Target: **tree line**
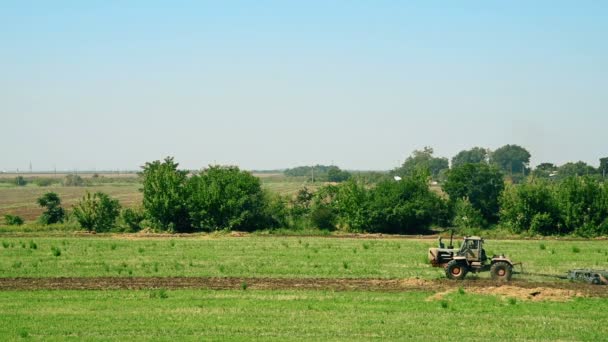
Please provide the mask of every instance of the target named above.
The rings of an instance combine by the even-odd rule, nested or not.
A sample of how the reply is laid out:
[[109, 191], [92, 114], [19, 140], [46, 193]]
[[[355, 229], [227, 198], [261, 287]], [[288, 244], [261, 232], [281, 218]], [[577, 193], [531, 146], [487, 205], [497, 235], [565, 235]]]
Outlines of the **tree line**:
[[[220, 230], [249, 231], [278, 228], [299, 229], [305, 227], [356, 232], [411, 234], [427, 233], [432, 226], [483, 229], [497, 226], [506, 227], [514, 232], [546, 235], [563, 234], [595, 236], [608, 234], [608, 189], [598, 172], [556, 177], [556, 173], [542, 174], [547, 169], [542, 164], [533, 170], [528, 169], [529, 152], [510, 147], [491, 152], [486, 149], [475, 148], [460, 153], [452, 159], [452, 168], [437, 170], [436, 165], [445, 165], [445, 161], [433, 161], [433, 151], [429, 148], [414, 152], [401, 167], [372, 180], [352, 176], [340, 183], [328, 183], [314, 192], [304, 187], [294, 196], [283, 196], [263, 190], [259, 178], [234, 166], [212, 166], [197, 172], [182, 171], [172, 158], [145, 163], [141, 173], [143, 200], [140, 208], [121, 208], [118, 201], [103, 193], [87, 194], [73, 208], [69, 214], [61, 207], [59, 197], [53, 193], [46, 194], [37, 201], [46, 210], [39, 221], [48, 224], [61, 222], [69, 216], [87, 230], [100, 232], [109, 230], [136, 231], [146, 227], [168, 232], [208, 232]], [[519, 168], [522, 178], [515, 182], [512, 177]], [[439, 185], [434, 185], [433, 179], [439, 179]]]

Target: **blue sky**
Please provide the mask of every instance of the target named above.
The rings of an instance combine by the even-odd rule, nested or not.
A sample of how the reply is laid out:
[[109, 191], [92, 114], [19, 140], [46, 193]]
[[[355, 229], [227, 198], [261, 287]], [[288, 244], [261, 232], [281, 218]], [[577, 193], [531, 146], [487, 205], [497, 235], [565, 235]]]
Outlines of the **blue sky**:
[[135, 169], [145, 162], [172, 155], [186, 168], [199, 168], [211, 163], [236, 164], [247, 169], [269, 169], [316, 163], [332, 163], [348, 169], [390, 169], [404, 160], [413, 150], [432, 145], [437, 155], [449, 157], [472, 146], [496, 148], [509, 143], [522, 145], [532, 152], [532, 163], [582, 161], [597, 165], [600, 157], [608, 156], [608, 1], [464, 1], [460, 2], [432, 1], [191, 1], [0, 1], [0, 117], [2, 121], [0, 170], [27, 169], [31, 160], [34, 169]]

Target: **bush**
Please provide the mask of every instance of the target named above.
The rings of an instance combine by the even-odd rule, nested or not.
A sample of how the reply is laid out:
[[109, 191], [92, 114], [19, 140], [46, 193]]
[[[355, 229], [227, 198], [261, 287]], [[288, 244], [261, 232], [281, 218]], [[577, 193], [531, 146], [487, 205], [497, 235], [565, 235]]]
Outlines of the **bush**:
[[467, 198], [462, 199], [458, 199], [454, 206], [454, 210], [453, 225], [457, 227], [462, 229], [479, 228], [485, 227], [487, 224], [484, 219], [480, 211], [474, 207]]
[[188, 191], [190, 195], [187, 202], [189, 215], [193, 226], [196, 230], [210, 231], [226, 229], [249, 231], [261, 228], [264, 223], [268, 223], [266, 208], [265, 197], [258, 178], [245, 171], [240, 171], [238, 167], [211, 166], [200, 173], [193, 176], [188, 180]]
[[49, 186], [53, 184], [58, 182], [51, 178], [37, 178], [33, 180], [33, 182], [34, 184], [41, 187]]
[[597, 235], [602, 233], [602, 226], [608, 216], [608, 190], [605, 185], [590, 177], [571, 177], [559, 183], [556, 195], [560, 216], [564, 232], [568, 233], [573, 232], [580, 235], [585, 236]]
[[94, 194], [87, 192], [86, 194], [74, 207], [73, 213], [80, 225], [88, 231], [102, 232], [106, 232], [113, 228], [120, 211], [120, 205], [118, 201], [109, 197], [108, 195], [102, 192], [97, 192]]
[[429, 189], [429, 173], [418, 171], [410, 177], [406, 177], [399, 181], [389, 180], [378, 183], [375, 187], [368, 187], [360, 182], [348, 181], [344, 184], [339, 186], [333, 204], [337, 217], [338, 222], [352, 231], [363, 232], [409, 234], [424, 232], [440, 218], [447, 214], [447, 204], [436, 194]]
[[503, 177], [500, 171], [495, 167], [480, 163], [473, 164], [469, 163], [455, 167], [448, 172], [446, 180], [443, 185], [443, 189], [449, 196], [453, 205], [459, 199], [467, 198], [475, 209], [479, 210], [485, 221], [492, 224], [498, 220], [499, 206], [499, 198], [504, 188], [504, 184]]
[[320, 229], [324, 229], [331, 230], [335, 229], [335, 224], [336, 216], [334, 212], [331, 207], [324, 205], [317, 205], [313, 207], [310, 215], [310, 219], [313, 226]]
[[551, 185], [545, 181], [541, 180], [532, 180], [530, 182], [518, 185], [509, 185], [502, 194], [500, 200], [501, 207], [500, 212], [501, 223], [508, 227], [516, 233], [520, 233], [528, 231], [544, 235], [560, 233], [558, 224], [559, 217], [559, 213], [554, 196], [554, 191]]
[[18, 186], [23, 186], [27, 185], [27, 183], [26, 179], [22, 176], [17, 176], [14, 181], [14, 184]]
[[145, 227], [142, 226], [145, 219], [145, 214], [142, 208], [126, 208], [121, 211], [120, 218], [123, 231], [130, 232], [136, 232], [140, 230]]
[[174, 162], [173, 158], [167, 157], [163, 162], [159, 161], [144, 164], [142, 174], [143, 182], [143, 206], [146, 214], [155, 226], [164, 230], [183, 232], [190, 231], [191, 229], [186, 201], [188, 197], [186, 185], [187, 177], [187, 171], [179, 170], [177, 168], [179, 164]]
[[49, 192], [37, 199], [37, 203], [42, 207], [46, 209], [43, 213], [39, 220], [41, 223], [46, 224], [62, 223], [64, 221], [66, 214], [64, 210], [61, 206], [61, 202], [59, 196], [53, 192]]
[[14, 225], [18, 226], [22, 225], [24, 222], [24, 220], [19, 216], [7, 214], [7, 215], [4, 216], [6, 224], [9, 225], [16, 226]]
[[63, 185], [66, 186], [83, 186], [84, 184], [84, 180], [79, 175], [73, 174], [69, 174], [64, 178], [63, 183]]

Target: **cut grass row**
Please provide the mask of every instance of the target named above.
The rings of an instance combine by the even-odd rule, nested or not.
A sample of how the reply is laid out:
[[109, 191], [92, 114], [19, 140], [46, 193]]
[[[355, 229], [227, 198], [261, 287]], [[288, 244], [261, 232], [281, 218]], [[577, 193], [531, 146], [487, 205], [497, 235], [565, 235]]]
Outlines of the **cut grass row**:
[[367, 292], [278, 291], [233, 290], [229, 291], [187, 290], [166, 291], [161, 290], [137, 291], [14, 291], [0, 292], [0, 336], [7, 340], [25, 338], [32, 338], [48, 341], [72, 338], [80, 340], [294, 340], [426, 340], [431, 341], [452, 339], [460, 337], [473, 341], [526, 340], [544, 341], [567, 340], [597, 341], [605, 340], [608, 328], [603, 322], [608, 321], [608, 311], [598, 309], [608, 304], [607, 298], [580, 298], [567, 302], [528, 302], [496, 297], [455, 292], [438, 301], [427, 301], [431, 293], [422, 292], [389, 293]]
[[[304, 237], [232, 237], [203, 235], [190, 238], [168, 238], [134, 239], [126, 235], [99, 237], [0, 237], [0, 273], [2, 277], [78, 277], [107, 276], [192, 276], [215, 277], [355, 278], [418, 278], [432, 279], [445, 277], [442, 269], [429, 267], [427, 260], [427, 248], [435, 245], [433, 240], [415, 239], [379, 239]], [[608, 249], [605, 241], [526, 241], [490, 240], [485, 243], [489, 255], [504, 253], [515, 261], [523, 261], [525, 272], [562, 275], [568, 270], [574, 268], [604, 268], [608, 263]], [[527, 280], [545, 280], [534, 276], [526, 275]], [[478, 276], [484, 278], [490, 276], [485, 273]]]

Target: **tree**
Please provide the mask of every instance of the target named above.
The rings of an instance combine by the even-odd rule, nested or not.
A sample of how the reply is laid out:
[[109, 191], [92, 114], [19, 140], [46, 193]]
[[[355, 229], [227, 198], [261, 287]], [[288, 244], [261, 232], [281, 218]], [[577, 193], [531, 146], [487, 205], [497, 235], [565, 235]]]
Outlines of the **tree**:
[[519, 233], [528, 231], [545, 235], [560, 233], [559, 228], [559, 211], [552, 186], [542, 179], [533, 179], [526, 183], [518, 185], [510, 185], [503, 192], [500, 199], [500, 215], [501, 223], [511, 228], [514, 232]]
[[558, 168], [558, 174], [561, 179], [566, 178], [574, 176], [578, 176], [591, 175], [597, 174], [598, 170], [582, 161], [579, 161], [575, 163], [569, 162], [563, 165]]
[[329, 182], [342, 182], [347, 180], [351, 178], [351, 174], [349, 172], [341, 170], [339, 167], [335, 166], [330, 166], [328, 169], [327, 174], [327, 178]]
[[557, 170], [558, 170], [557, 166], [551, 163], [546, 162], [538, 165], [531, 173], [533, 177], [537, 178], [541, 178], [548, 179], [553, 177], [557, 175]]
[[179, 163], [174, 162], [173, 157], [166, 157], [163, 162], [159, 161], [149, 162], [142, 167], [141, 175], [143, 179], [143, 206], [146, 214], [156, 227], [166, 230], [174, 230], [180, 232], [191, 231], [191, 227], [186, 203], [188, 196], [186, 185], [188, 171], [178, 170]]
[[447, 205], [437, 194], [430, 190], [428, 182], [429, 178], [428, 171], [416, 171], [412, 176], [406, 177], [399, 181], [391, 180], [380, 181], [374, 188], [360, 182], [350, 180], [338, 186], [338, 190], [332, 202], [332, 206], [337, 216], [337, 222], [352, 231], [361, 232], [411, 234], [425, 232], [432, 223], [437, 223], [447, 212]]
[[567, 233], [573, 232], [579, 235], [586, 236], [608, 234], [608, 188], [593, 178], [588, 176], [570, 177], [559, 183], [556, 195], [556, 202], [559, 208], [561, 221], [563, 224], [562, 232]]
[[17, 176], [14, 181], [15, 185], [20, 186], [25, 186], [27, 183], [26, 179], [22, 176]]
[[599, 171], [602, 175], [603, 179], [604, 178], [608, 177], [608, 157], [604, 157], [606, 158], [600, 158], [600, 162]]
[[491, 150], [479, 147], [474, 147], [469, 150], [465, 150], [461, 151], [456, 155], [452, 158], [451, 163], [452, 168], [468, 163], [488, 163], [490, 151]]
[[49, 192], [37, 199], [37, 203], [42, 207], [46, 209], [40, 218], [40, 222], [44, 224], [50, 224], [59, 223], [63, 222], [65, 215], [65, 211], [61, 206], [61, 202], [59, 196], [53, 192]]
[[531, 155], [525, 148], [517, 145], [506, 145], [496, 150], [491, 154], [490, 159], [491, 163], [496, 165], [504, 172], [509, 175], [518, 174], [525, 174], [528, 167]]
[[411, 176], [420, 169], [425, 169], [429, 171], [433, 179], [438, 179], [442, 171], [449, 169], [449, 163], [447, 158], [433, 156], [434, 150], [430, 147], [424, 147], [424, 150], [415, 150], [405, 161], [401, 166], [393, 171], [394, 174], [404, 177]]
[[249, 231], [260, 228], [262, 223], [267, 221], [263, 214], [266, 203], [259, 179], [248, 172], [239, 170], [238, 167], [211, 166], [188, 180], [189, 196], [187, 203], [191, 221], [194, 228], [206, 231], [229, 229]]
[[493, 223], [497, 221], [499, 208], [498, 201], [500, 195], [504, 188], [504, 183], [502, 174], [497, 168], [486, 164], [463, 164], [448, 171], [446, 180], [443, 185], [443, 190], [450, 196], [450, 201], [454, 204], [457, 200], [467, 198], [473, 207], [480, 211], [486, 221]]
[[110, 230], [114, 227], [120, 212], [120, 205], [118, 200], [110, 198], [108, 195], [102, 192], [97, 192], [92, 195], [87, 191], [85, 195], [74, 207], [73, 213], [80, 225], [88, 231], [101, 232], [105, 232]]

